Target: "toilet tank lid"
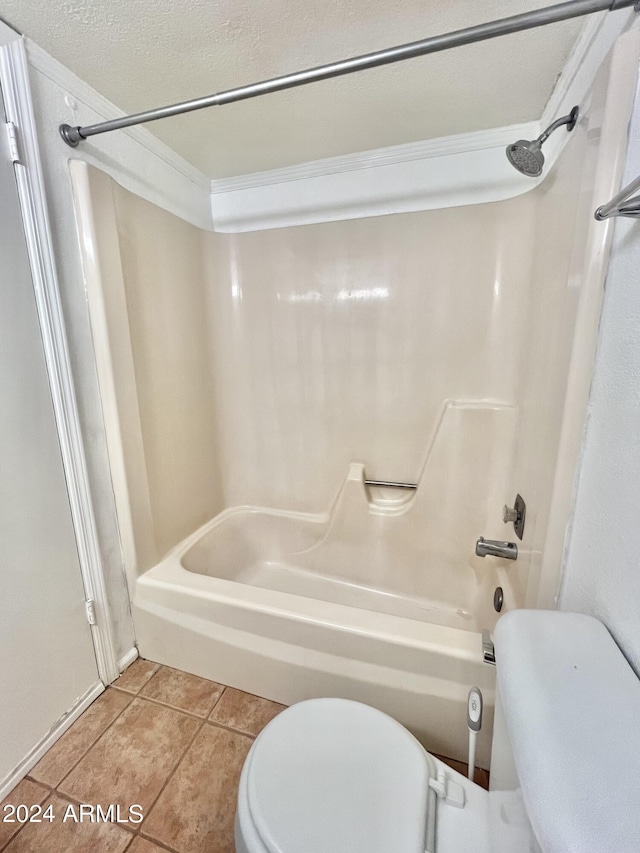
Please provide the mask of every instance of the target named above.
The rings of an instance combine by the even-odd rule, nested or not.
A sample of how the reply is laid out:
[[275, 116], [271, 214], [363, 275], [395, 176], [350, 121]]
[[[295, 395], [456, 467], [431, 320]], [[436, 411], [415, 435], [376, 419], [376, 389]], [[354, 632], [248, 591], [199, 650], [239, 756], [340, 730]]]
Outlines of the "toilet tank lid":
[[522, 793], [532, 826], [544, 853], [592, 853], [628, 853], [640, 851], [640, 682], [606, 628], [597, 620], [586, 615], [556, 611], [518, 610], [500, 618], [494, 636], [498, 683]]

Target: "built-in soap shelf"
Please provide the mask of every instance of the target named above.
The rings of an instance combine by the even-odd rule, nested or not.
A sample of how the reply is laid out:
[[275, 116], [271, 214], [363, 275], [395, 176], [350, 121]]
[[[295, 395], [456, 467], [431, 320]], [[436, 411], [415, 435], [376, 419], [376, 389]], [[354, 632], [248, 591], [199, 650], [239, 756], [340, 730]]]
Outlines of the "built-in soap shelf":
[[363, 468], [362, 481], [370, 510], [374, 512], [393, 512], [403, 508], [413, 500], [418, 488], [418, 483], [408, 483], [400, 481], [370, 479], [366, 477]]

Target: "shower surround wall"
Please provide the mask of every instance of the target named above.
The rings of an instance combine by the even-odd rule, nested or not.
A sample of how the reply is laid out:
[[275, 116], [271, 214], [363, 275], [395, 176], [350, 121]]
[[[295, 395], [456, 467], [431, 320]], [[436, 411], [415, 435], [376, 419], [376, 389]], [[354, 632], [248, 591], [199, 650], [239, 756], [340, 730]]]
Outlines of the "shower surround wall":
[[[128, 494], [137, 514], [133, 535], [138, 571], [150, 568], [175, 545], [226, 507], [254, 506], [303, 513], [327, 513], [354, 463], [361, 463], [368, 478], [418, 483], [427, 506], [410, 521], [429, 543], [406, 582], [418, 590], [427, 565], [446, 567], [445, 587], [498, 579], [499, 562], [474, 557], [475, 538], [507, 536], [501, 517], [502, 505], [513, 499], [520, 484], [515, 452], [523, 401], [530, 387], [523, 384], [534, 256], [532, 238], [542, 189], [501, 203], [234, 235], [206, 233], [122, 189], [105, 175], [91, 169], [92, 191], [110, 200], [97, 208], [98, 254], [118, 256], [121, 286], [105, 290], [106, 312], [120, 366], [114, 386], [120, 412]], [[380, 514], [407, 511], [407, 493], [373, 488], [368, 494]], [[526, 575], [526, 541], [519, 562], [508, 565], [508, 576]], [[569, 179], [551, 194], [575, 202]], [[556, 288], [549, 287], [551, 298], [562, 299], [561, 265]], [[407, 574], [397, 566], [388, 574]]]
[[[223, 486], [227, 505], [257, 505], [320, 513], [330, 505], [352, 461], [362, 462], [370, 479], [417, 482], [447, 401], [487, 401], [518, 406], [521, 345], [528, 317], [522, 307], [528, 298], [532, 250], [528, 235], [535, 226], [535, 200], [530, 194], [502, 203], [241, 234], [206, 235], [212, 293], [211, 324]], [[461, 453], [440, 489], [440, 501], [463, 512], [466, 473], [474, 461]], [[496, 448], [496, 454], [509, 456], [509, 449]], [[466, 428], [449, 425], [445, 414], [443, 429]]]
[[[479, 630], [494, 625], [493, 589], [503, 586], [506, 608], [552, 604], [539, 584], [554, 488], [575, 325], [586, 291], [600, 293], [601, 278], [590, 281], [588, 228], [595, 190], [608, 193], [616, 181], [615, 157], [602, 164], [600, 140], [607, 75], [559, 161], [543, 183], [525, 195], [495, 203], [240, 234], [216, 234], [198, 229], [121, 188], [109, 176], [81, 162], [71, 165], [112, 474], [141, 654], [283, 702], [332, 693], [370, 702], [394, 715], [437, 752], [464, 757], [467, 729], [449, 725], [463, 710], [469, 683], [478, 683], [487, 699], [488, 725], [479, 744], [479, 762], [487, 767], [494, 671], [481, 662]], [[476, 537], [515, 538], [502, 521], [502, 504], [512, 502], [517, 490], [528, 500], [527, 526], [517, 562], [474, 556]], [[364, 478], [418, 483], [416, 493], [364, 487]], [[583, 316], [581, 334], [587, 341], [595, 336], [598, 296]]]
[[117, 238], [122, 266], [128, 323], [149, 501], [149, 519], [153, 529], [152, 563], [224, 508], [216, 442], [213, 365], [209, 357], [208, 288], [201, 245], [203, 231], [114, 184], [113, 193]]
[[[351, 498], [341, 502], [323, 548], [303, 564], [345, 586], [374, 587], [392, 595], [420, 600], [424, 611], [435, 601], [450, 612], [449, 624], [477, 631], [494, 624], [493, 591], [502, 584], [509, 606], [521, 606], [527, 581], [527, 542], [517, 564], [474, 556], [477, 536], [506, 538], [501, 509], [521, 487], [515, 453], [523, 398], [530, 297], [538, 195], [530, 193], [507, 202], [234, 235], [205, 234], [211, 289], [211, 342], [216, 379], [216, 409], [222, 486], [226, 506], [262, 506], [308, 513], [328, 512], [353, 463], [362, 464], [367, 478], [420, 484], [414, 504], [407, 505], [407, 493], [351, 486]], [[251, 581], [286, 590], [286, 582], [256, 570]], [[379, 601], [377, 608], [396, 613], [388, 599]], [[284, 561], [301, 566], [301, 557]]]

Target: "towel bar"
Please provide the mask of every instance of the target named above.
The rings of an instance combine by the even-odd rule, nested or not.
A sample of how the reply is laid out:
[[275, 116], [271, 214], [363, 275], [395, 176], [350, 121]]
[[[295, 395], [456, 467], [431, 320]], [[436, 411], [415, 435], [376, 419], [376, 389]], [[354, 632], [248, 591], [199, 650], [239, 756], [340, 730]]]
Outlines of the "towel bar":
[[418, 484], [389, 481], [364, 479], [365, 485], [369, 486], [415, 490], [417, 490]]

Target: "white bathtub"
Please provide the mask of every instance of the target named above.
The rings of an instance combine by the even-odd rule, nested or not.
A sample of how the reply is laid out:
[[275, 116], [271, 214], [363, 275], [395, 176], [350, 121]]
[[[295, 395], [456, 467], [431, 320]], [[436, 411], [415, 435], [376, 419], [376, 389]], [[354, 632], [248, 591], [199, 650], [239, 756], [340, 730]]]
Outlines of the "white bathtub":
[[367, 702], [391, 714], [413, 732], [429, 750], [464, 760], [467, 752], [466, 697], [471, 685], [482, 688], [487, 710], [478, 748], [478, 764], [488, 768], [494, 696], [494, 668], [483, 663], [479, 626], [465, 611], [437, 601], [405, 597], [391, 591], [349, 583], [330, 573], [316, 574], [307, 567], [320, 554], [327, 557], [329, 518], [248, 508], [226, 511], [183, 542], [160, 563], [136, 580], [133, 603], [138, 642], [142, 656], [287, 704], [313, 697], [338, 696]]

